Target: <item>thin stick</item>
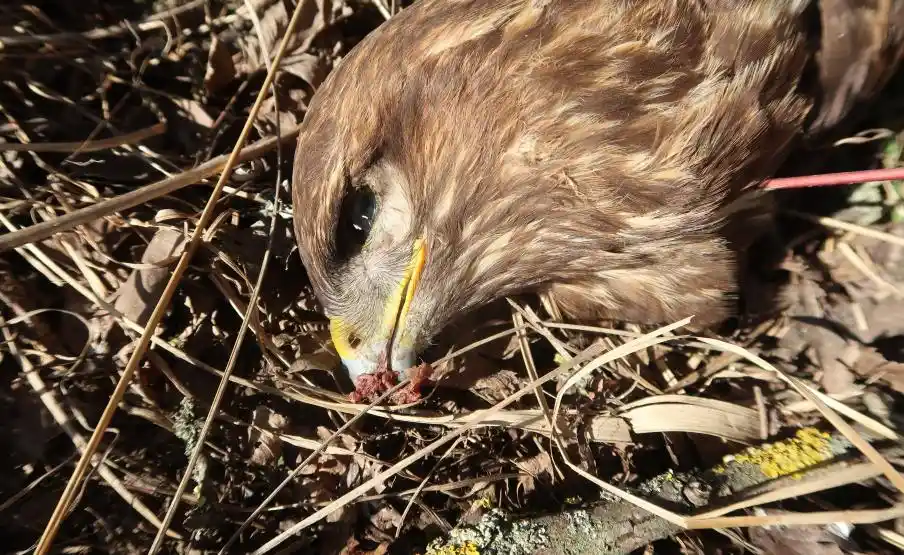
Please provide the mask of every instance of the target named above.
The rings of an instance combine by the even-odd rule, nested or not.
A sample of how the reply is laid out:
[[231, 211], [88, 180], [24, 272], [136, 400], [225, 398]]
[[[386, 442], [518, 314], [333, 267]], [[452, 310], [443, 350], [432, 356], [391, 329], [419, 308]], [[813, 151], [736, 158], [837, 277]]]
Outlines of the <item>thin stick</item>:
[[771, 190], [855, 184], [877, 181], [885, 181], [904, 180], [904, 168], [887, 168], [885, 169], [867, 170], [804, 176], [800, 176], [781, 178], [775, 178], [767, 181], [763, 184], [763, 188]]
[[279, 206], [279, 178], [277, 178], [277, 187], [271, 222], [268, 244], [263, 257], [258, 277], [246, 307], [244, 315], [225, 369], [222, 375], [204, 422], [196, 440], [185, 470], [164, 516], [162, 527], [158, 531], [147, 555], [153, 555], [158, 552], [181, 500], [190, 481], [194, 475], [194, 470], [201, 456], [205, 443], [205, 439], [209, 433], [229, 384], [229, 380], [235, 367], [250, 322], [256, 309], [261, 288], [271, 257]]
[[383, 0], [372, 0], [372, 4], [374, 5], [384, 18], [385, 20], [389, 20], [392, 16], [389, 8], [384, 4]]
[[801, 526], [824, 525], [834, 522], [842, 522], [850, 524], [871, 524], [896, 519], [904, 516], [904, 505], [896, 505], [885, 509], [845, 511], [831, 511], [807, 513], [787, 513], [757, 516], [737, 516], [717, 517], [692, 521], [688, 521], [687, 529], [718, 529], [734, 527], [761, 527], [774, 525], [791, 526]]
[[64, 142], [20, 143], [6, 143], [0, 144], [0, 152], [8, 151], [21, 152], [52, 152], [56, 153], [95, 152], [142, 141], [154, 136], [162, 134], [166, 131], [166, 123], [159, 123], [136, 131], [105, 139]]
[[[226, 161], [218, 180], [199, 219], [198, 223], [163, 292], [140, 337], [79, 462], [54, 510], [35, 551], [36, 555], [43, 555], [48, 552], [77, 489], [86, 472], [91, 460], [111, 419], [148, 347], [155, 330], [165, 312], [192, 257], [200, 245], [205, 229], [212, 219], [217, 202], [235, 164], [239, 161], [242, 147], [251, 131], [258, 112], [275, 77], [279, 63], [296, 26], [303, 3], [298, 3], [269, 71], [235, 145]], [[169, 526], [164, 522], [164, 530]]]
[[[234, 151], [228, 155], [221, 155], [182, 173], [145, 186], [141, 188], [78, 210], [66, 214], [49, 221], [36, 224], [12, 233], [0, 235], [0, 253], [31, 243], [44, 240], [57, 233], [66, 231], [116, 212], [128, 209], [194, 184], [213, 175], [222, 170], [233, 155]], [[284, 141], [295, 137], [299, 131], [297, 127], [280, 136], [264, 139], [241, 150], [233, 163], [256, 159]]]
[[821, 216], [815, 216], [811, 214], [788, 210], [787, 214], [827, 227], [855, 233], [861, 235], [870, 237], [900, 246], [904, 246], [904, 237], [898, 236], [893, 234], [854, 224], [833, 218]]

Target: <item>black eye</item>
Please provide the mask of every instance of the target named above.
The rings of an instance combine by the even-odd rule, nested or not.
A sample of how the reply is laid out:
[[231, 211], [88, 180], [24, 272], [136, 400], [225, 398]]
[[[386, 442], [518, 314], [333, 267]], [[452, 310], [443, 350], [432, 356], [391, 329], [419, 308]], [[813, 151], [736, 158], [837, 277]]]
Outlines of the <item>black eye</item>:
[[336, 240], [337, 254], [341, 260], [346, 260], [360, 252], [370, 233], [376, 213], [377, 201], [375, 193], [369, 187], [364, 186], [360, 187], [349, 187], [343, 201], [339, 217]]

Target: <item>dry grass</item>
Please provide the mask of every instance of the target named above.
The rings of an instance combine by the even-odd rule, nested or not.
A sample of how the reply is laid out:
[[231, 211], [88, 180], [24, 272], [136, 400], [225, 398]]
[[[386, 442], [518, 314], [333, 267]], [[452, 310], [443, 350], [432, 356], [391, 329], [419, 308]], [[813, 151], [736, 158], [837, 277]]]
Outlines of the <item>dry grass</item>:
[[[489, 503], [515, 513], [557, 510], [616, 497], [686, 530], [681, 540], [717, 546], [726, 537], [697, 530], [793, 525], [884, 522], [863, 545], [899, 545], [904, 484], [899, 461], [882, 456], [874, 442], [899, 439], [904, 327], [899, 323], [904, 283], [900, 228], [889, 222], [902, 203], [897, 182], [873, 182], [885, 217], [868, 220], [789, 210], [784, 269], [790, 276], [788, 308], [782, 313], [711, 337], [687, 332], [687, 320], [652, 331], [561, 324], [542, 306], [511, 299], [499, 306], [504, 319], [485, 318], [473, 336], [450, 337], [433, 362], [446, 375], [416, 404], [401, 406], [350, 403], [317, 306], [292, 247], [285, 195], [297, 118], [339, 54], [400, 7], [394, 2], [353, 3], [324, 12], [325, 3], [302, 3], [295, 34], [282, 2], [141, 2], [117, 7], [91, 2], [53, 16], [25, 3], [0, 6], [0, 136], [0, 283], [0, 358], [10, 459], [2, 469], [0, 504], [11, 549], [48, 548], [118, 552], [270, 552], [284, 548], [347, 553], [416, 551]], [[785, 437], [804, 425], [835, 429], [862, 453], [862, 464], [809, 480], [751, 492], [689, 515], [654, 503], [634, 486], [668, 469], [706, 468], [746, 446]], [[866, 139], [834, 146], [870, 153]], [[282, 73], [268, 72], [268, 61], [283, 57]], [[868, 137], [897, 145], [895, 131]], [[894, 170], [899, 161], [885, 156], [883, 166]]]

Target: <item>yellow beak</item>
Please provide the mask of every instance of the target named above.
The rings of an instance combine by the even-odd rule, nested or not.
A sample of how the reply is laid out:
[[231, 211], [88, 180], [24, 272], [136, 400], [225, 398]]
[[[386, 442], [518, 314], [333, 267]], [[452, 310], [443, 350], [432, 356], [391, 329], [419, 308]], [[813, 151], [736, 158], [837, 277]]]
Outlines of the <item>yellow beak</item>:
[[[335, 348], [353, 379], [359, 375], [376, 371], [380, 355], [387, 350], [387, 360], [391, 362], [395, 371], [402, 372], [414, 364], [413, 338], [404, 333], [408, 314], [411, 308], [411, 303], [418, 286], [426, 260], [426, 248], [423, 240], [419, 239], [414, 242], [411, 259], [400, 282], [385, 304], [378, 334], [374, 337], [360, 338], [353, 347], [349, 338], [356, 332], [339, 318], [330, 319], [330, 333]], [[404, 368], [398, 367], [397, 364], [408, 364]]]

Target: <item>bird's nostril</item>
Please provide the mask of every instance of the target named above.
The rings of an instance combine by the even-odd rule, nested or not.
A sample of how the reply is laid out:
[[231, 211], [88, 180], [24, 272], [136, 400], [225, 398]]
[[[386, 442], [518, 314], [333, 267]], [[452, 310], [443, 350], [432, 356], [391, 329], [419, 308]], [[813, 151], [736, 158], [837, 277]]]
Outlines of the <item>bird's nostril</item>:
[[348, 344], [352, 349], [356, 349], [360, 346], [361, 342], [361, 338], [353, 332], [348, 335]]

